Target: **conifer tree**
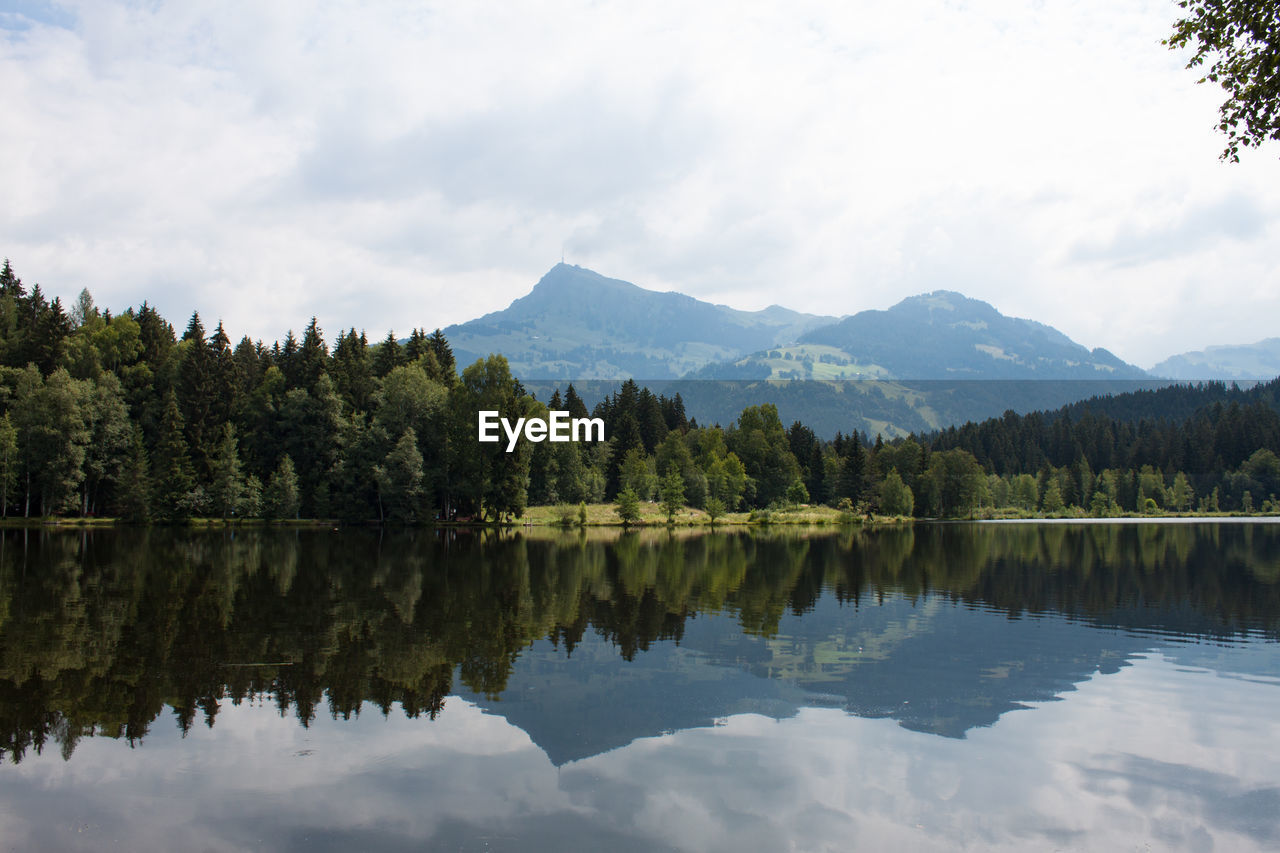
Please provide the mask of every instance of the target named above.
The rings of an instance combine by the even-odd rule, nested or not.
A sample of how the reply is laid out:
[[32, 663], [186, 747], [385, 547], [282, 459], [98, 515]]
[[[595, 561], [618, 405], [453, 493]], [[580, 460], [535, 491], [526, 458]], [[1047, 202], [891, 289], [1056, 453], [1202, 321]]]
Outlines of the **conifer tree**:
[[153, 496], [149, 462], [143, 440], [142, 430], [135, 426], [131, 432], [129, 453], [116, 492], [116, 511], [119, 517], [127, 521], [142, 522], [150, 519]]
[[393, 331], [389, 331], [387, 336], [377, 347], [373, 355], [373, 374], [380, 379], [384, 377], [394, 369], [407, 363], [407, 359], [402, 348], [396, 339]]
[[278, 468], [272, 474], [264, 492], [263, 507], [265, 517], [272, 519], [286, 519], [297, 518], [300, 510], [300, 497], [298, 479], [290, 456], [286, 455], [281, 458]]
[[192, 316], [179, 346], [180, 357], [176, 387], [177, 401], [184, 425], [188, 453], [192, 461], [193, 472], [199, 479], [206, 480], [209, 475], [209, 462], [224, 419], [220, 414], [226, 400], [215, 373], [214, 356], [199, 316], [196, 311]]
[[[0, 418], [0, 518], [7, 516], [9, 497], [17, 486], [20, 464], [18, 455], [17, 432], [12, 423], [9, 415], [7, 411]], [[6, 272], [8, 272], [8, 263], [6, 259]]]
[[185, 426], [175, 393], [171, 390], [165, 397], [158, 438], [152, 458], [156, 516], [172, 521], [190, 517], [204, 503], [197, 494], [194, 472], [185, 435]]
[[236, 516], [240, 511], [242, 501], [245, 495], [245, 483], [238, 451], [238, 443], [234, 426], [228, 423], [223, 426], [223, 431], [212, 459], [211, 497], [213, 510], [223, 519]]
[[298, 356], [297, 385], [308, 390], [312, 389], [321, 375], [326, 372], [328, 360], [328, 351], [314, 315], [305, 331]]
[[375, 467], [374, 475], [378, 485], [380, 506], [385, 516], [397, 522], [411, 523], [418, 520], [422, 509], [424, 472], [422, 456], [417, 447], [417, 438], [412, 429], [406, 429], [381, 465]]
[[451, 386], [457, 382], [457, 368], [455, 358], [451, 348], [441, 330], [437, 328], [428, 338], [428, 344], [435, 357], [442, 375], [438, 377], [443, 381], [447, 378], [447, 384]]

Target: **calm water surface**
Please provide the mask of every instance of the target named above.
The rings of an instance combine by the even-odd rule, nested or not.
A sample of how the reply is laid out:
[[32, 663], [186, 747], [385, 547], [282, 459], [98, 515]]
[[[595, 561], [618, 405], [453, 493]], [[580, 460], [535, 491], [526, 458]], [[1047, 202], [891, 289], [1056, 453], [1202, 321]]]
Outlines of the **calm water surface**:
[[1267, 850], [1280, 846], [1280, 524], [930, 525], [873, 531], [694, 534], [342, 532], [6, 531], [0, 538], [0, 850], [954, 850]]

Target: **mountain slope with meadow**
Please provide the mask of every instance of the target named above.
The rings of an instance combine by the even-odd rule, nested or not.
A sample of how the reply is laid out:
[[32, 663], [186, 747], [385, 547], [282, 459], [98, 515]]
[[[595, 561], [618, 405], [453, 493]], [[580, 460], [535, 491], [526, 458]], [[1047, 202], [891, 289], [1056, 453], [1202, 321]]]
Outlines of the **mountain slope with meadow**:
[[560, 263], [543, 276], [530, 293], [514, 301], [508, 308], [443, 330], [462, 366], [493, 352], [505, 355], [514, 374], [524, 379], [655, 379], [676, 378], [713, 362], [733, 360], [751, 352], [793, 342], [809, 330], [834, 322], [839, 318], [806, 314], [775, 306], [751, 313], [698, 300], [680, 293], [652, 291], [578, 267]]
[[1129, 380], [1146, 378], [1148, 373], [1101, 348], [1087, 349], [1052, 327], [1038, 322], [1005, 316], [988, 303], [950, 291], [942, 290], [905, 299], [887, 310], [867, 310], [802, 334], [794, 345], [757, 352], [729, 364], [712, 365], [697, 371], [698, 378], [745, 379], [1044, 380]]

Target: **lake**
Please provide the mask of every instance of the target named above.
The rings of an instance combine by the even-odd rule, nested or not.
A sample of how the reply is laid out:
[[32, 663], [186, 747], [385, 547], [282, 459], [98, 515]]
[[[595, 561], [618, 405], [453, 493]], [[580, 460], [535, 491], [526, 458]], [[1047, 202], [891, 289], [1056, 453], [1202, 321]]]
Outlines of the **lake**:
[[1189, 524], [921, 524], [899, 527], [724, 532], [259, 530], [6, 530], [0, 536], [0, 848], [27, 850], [725, 850], [1263, 850], [1280, 848], [1280, 524], [1227, 521]]

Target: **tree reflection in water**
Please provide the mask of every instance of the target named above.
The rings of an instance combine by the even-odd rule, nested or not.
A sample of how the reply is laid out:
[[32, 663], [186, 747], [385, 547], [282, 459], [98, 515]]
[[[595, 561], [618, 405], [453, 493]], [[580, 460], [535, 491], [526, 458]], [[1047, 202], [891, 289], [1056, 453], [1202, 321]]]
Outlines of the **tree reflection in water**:
[[[942, 628], [920, 627], [938, 607], [1004, 612], [1010, 620], [1050, 614], [1082, 631], [1111, 628], [1223, 642], [1245, 635], [1275, 641], [1280, 621], [1280, 529], [1267, 524], [1034, 525], [928, 524], [897, 528], [735, 533], [420, 531], [185, 531], [179, 530], [5, 531], [0, 538], [0, 748], [13, 763], [53, 743], [69, 758], [83, 736], [105, 736], [137, 742], [169, 707], [183, 732], [202, 722], [211, 728], [224, 702], [269, 701], [307, 726], [319, 713], [348, 718], [368, 703], [384, 712], [434, 718], [455, 691], [499, 701], [521, 655], [547, 640], [563, 662], [587, 639], [609, 645], [621, 661], [634, 661], [664, 640], [680, 644], [699, 613], [732, 617], [755, 651], [735, 650], [733, 638], [717, 640], [724, 662], [796, 686], [861, 713], [876, 715], [876, 676], [854, 679], [849, 673], [896, 656], [903, 636]], [[813, 615], [815, 637], [779, 634], [787, 614], [809, 614], [821, 601], [838, 602], [845, 621], [834, 629]], [[943, 734], [961, 733], [986, 717], [947, 722], [940, 710], [918, 725]], [[1027, 661], [977, 660], [989, 638], [972, 637], [973, 666], [986, 674]], [[884, 601], [903, 602], [911, 617], [876, 620], [875, 609]], [[1107, 652], [1094, 650], [1076, 670], [1100, 666]], [[945, 642], [965, 644], [962, 630]], [[1019, 700], [1005, 697], [995, 713]]]

